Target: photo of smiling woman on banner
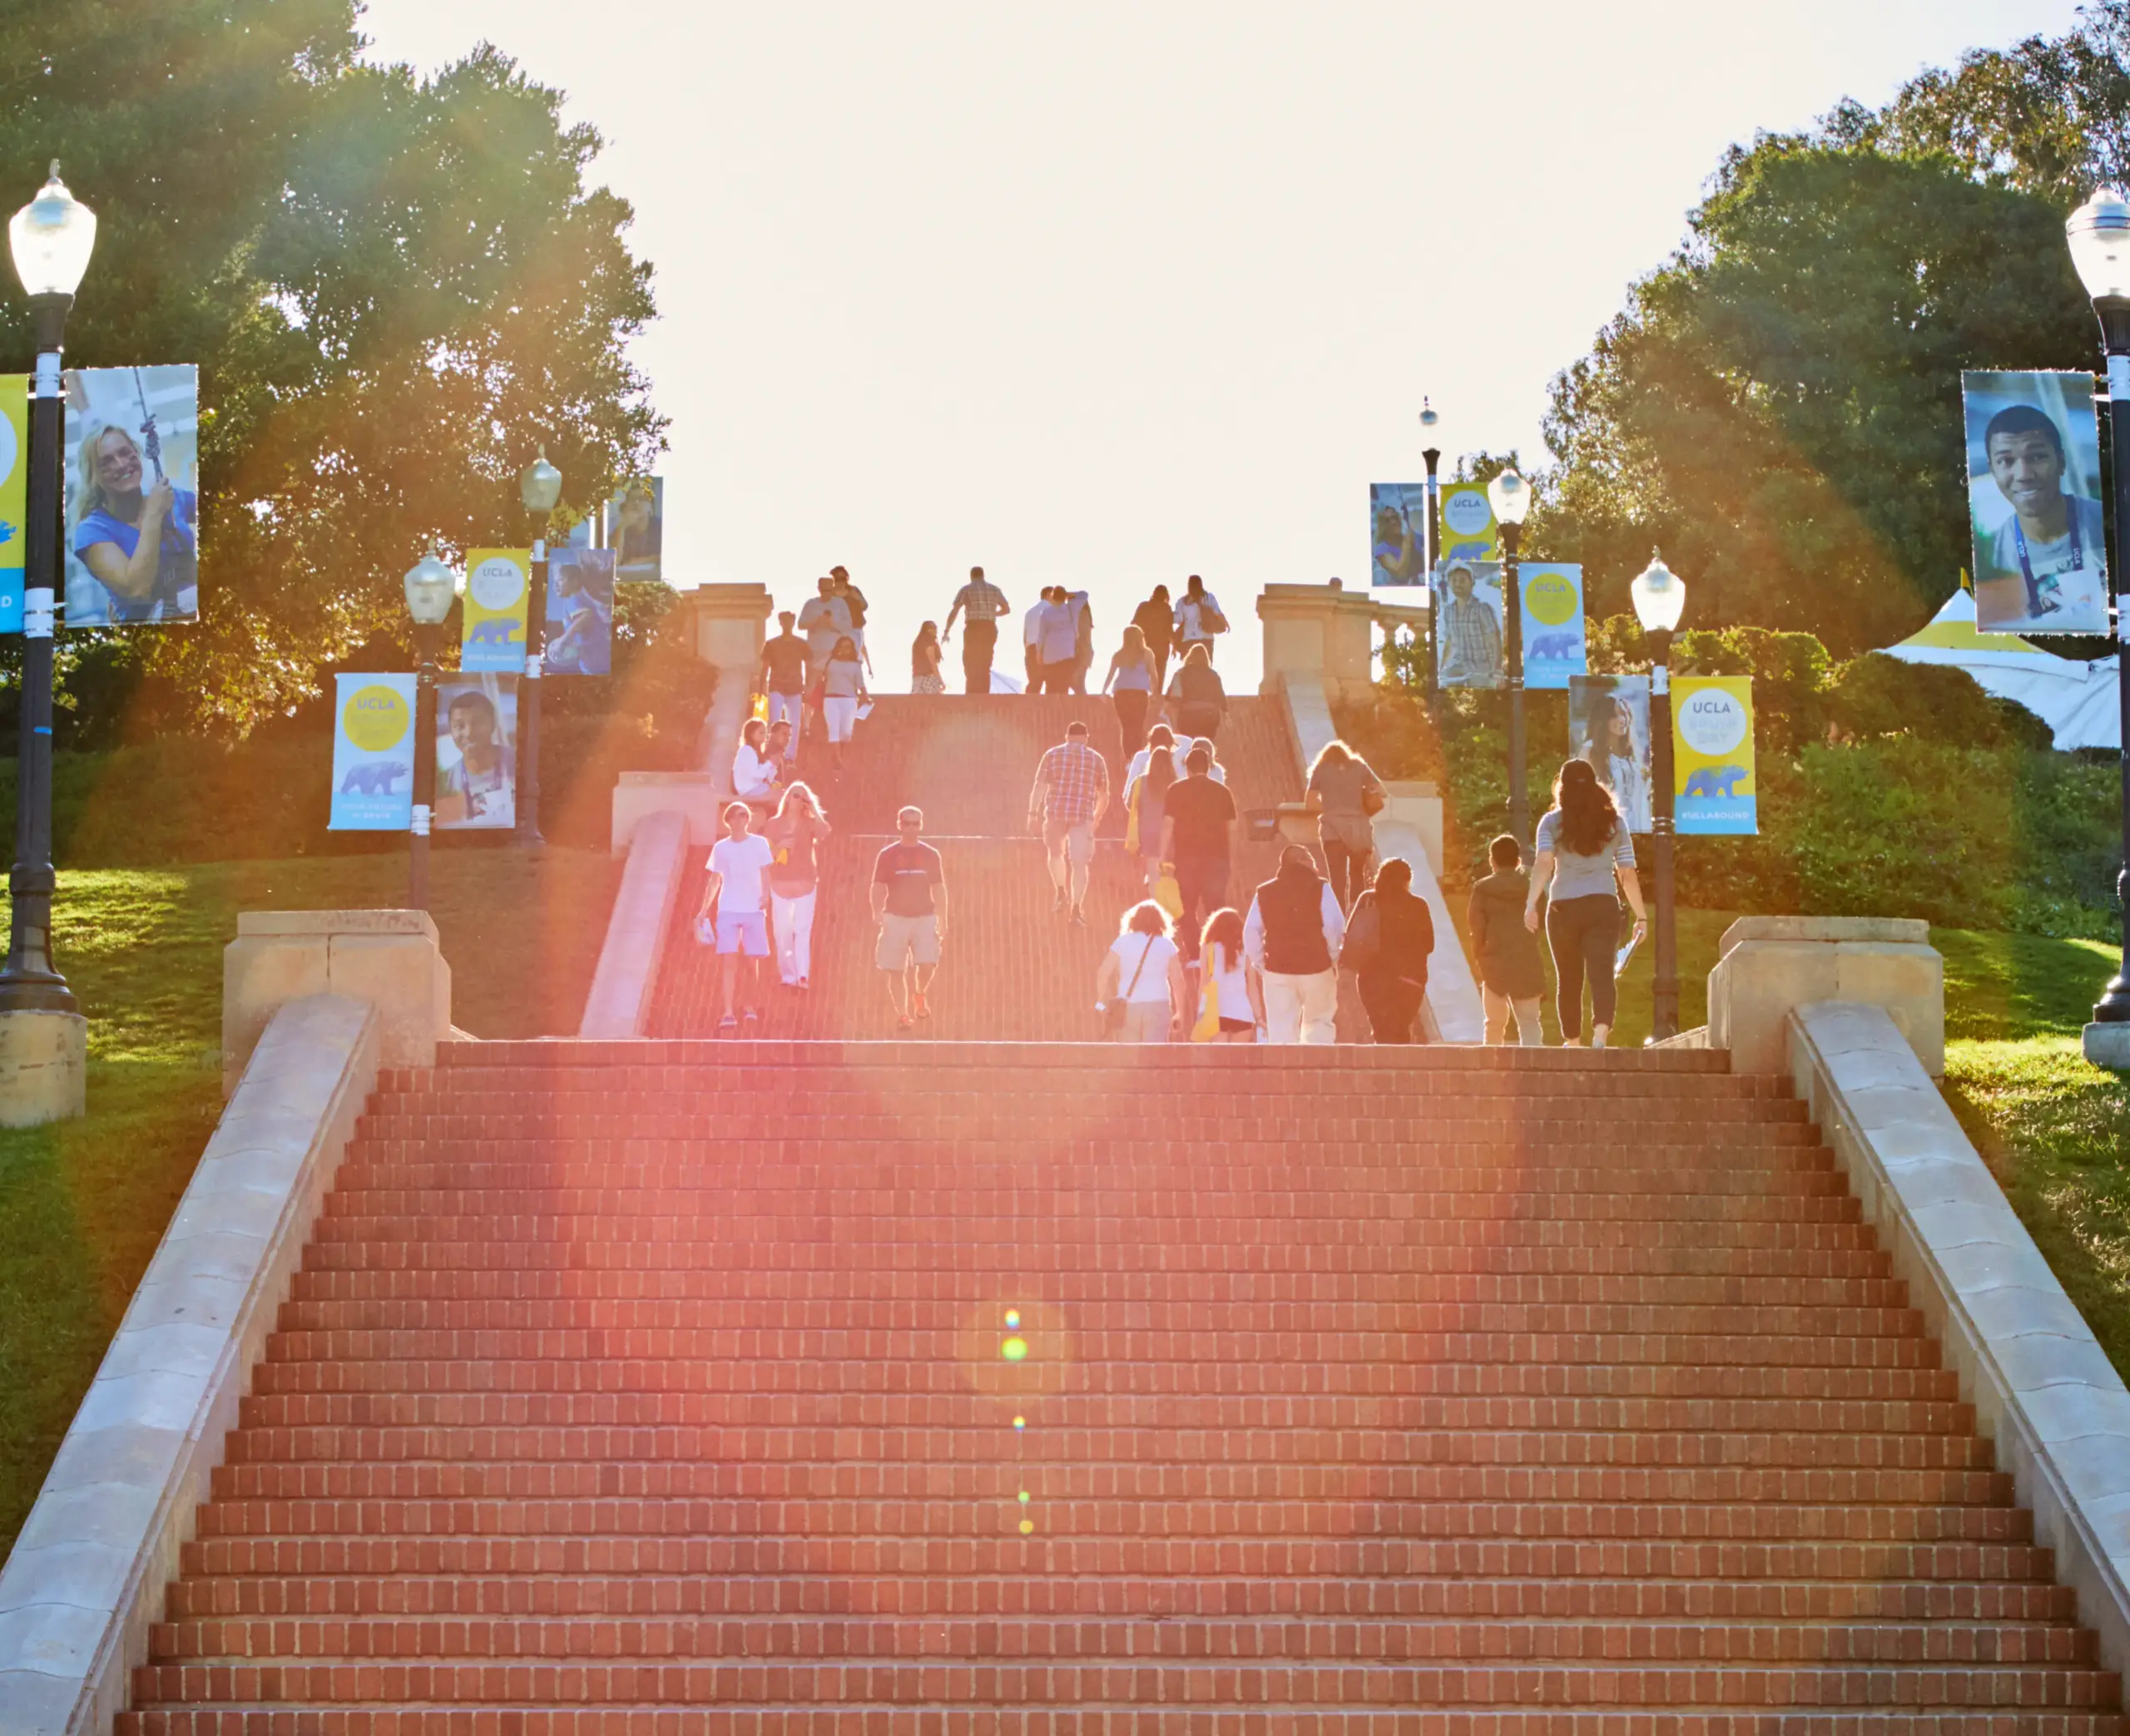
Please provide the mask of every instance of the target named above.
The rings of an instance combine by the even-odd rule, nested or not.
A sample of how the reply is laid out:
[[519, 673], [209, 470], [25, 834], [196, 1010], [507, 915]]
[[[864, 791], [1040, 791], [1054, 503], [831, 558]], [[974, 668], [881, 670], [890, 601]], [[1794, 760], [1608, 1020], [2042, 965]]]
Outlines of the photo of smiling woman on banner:
[[2097, 428], [2091, 377], [2083, 373], [1968, 371], [1964, 376], [1977, 630], [1985, 632], [2108, 633], [2108, 582]]
[[192, 621], [198, 615], [197, 380], [192, 366], [75, 369], [65, 373], [67, 485], [66, 625], [85, 626]]

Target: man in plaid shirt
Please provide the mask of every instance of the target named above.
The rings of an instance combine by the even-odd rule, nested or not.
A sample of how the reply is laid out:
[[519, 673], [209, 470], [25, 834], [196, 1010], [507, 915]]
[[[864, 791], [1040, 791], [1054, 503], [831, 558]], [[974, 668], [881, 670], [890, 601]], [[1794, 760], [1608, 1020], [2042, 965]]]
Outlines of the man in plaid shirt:
[[985, 579], [982, 566], [972, 566], [968, 582], [955, 596], [941, 636], [943, 641], [950, 639], [956, 617], [966, 611], [967, 621], [963, 655], [966, 693], [982, 695], [991, 692], [991, 675], [998, 620], [1009, 612], [1009, 605], [1002, 591]]
[[1029, 799], [1029, 828], [1043, 836], [1050, 875], [1056, 890], [1055, 911], [1069, 911], [1072, 925], [1085, 927], [1084, 898], [1093, 848], [1093, 830], [1109, 804], [1109, 773], [1102, 756], [1089, 745], [1087, 725], [1076, 720], [1068, 725], [1065, 741], [1047, 751], [1040, 762]]
[[1451, 596], [1443, 612], [1440, 632], [1439, 680], [1443, 685], [1493, 688], [1502, 685], [1503, 656], [1500, 626], [1493, 611], [1474, 594], [1475, 575], [1469, 566], [1461, 564], [1450, 566], [1447, 575]]

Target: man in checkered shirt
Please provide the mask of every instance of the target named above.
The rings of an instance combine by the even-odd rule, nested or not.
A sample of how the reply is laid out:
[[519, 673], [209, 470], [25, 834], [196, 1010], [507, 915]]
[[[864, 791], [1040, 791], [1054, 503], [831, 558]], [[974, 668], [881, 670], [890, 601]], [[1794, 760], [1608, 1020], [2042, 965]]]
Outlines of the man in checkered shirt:
[[1102, 756], [1089, 745], [1087, 725], [1077, 720], [1067, 726], [1065, 741], [1047, 751], [1040, 762], [1030, 796], [1028, 827], [1043, 838], [1049, 871], [1056, 893], [1054, 911], [1069, 911], [1072, 925], [1085, 927], [1084, 898], [1093, 849], [1093, 832], [1109, 802], [1109, 773]]
[[1010, 606], [1001, 590], [986, 580], [981, 566], [970, 568], [969, 581], [956, 594], [942, 632], [942, 640], [950, 640], [956, 617], [966, 611], [967, 621], [963, 655], [966, 692], [970, 695], [987, 695], [992, 690], [991, 673], [999, 618], [1008, 613]]
[[1489, 688], [1500, 686], [1503, 677], [1503, 655], [1500, 626], [1493, 611], [1474, 594], [1475, 574], [1469, 564], [1450, 566], [1447, 574], [1450, 597], [1444, 609], [1439, 638], [1440, 648], [1439, 680], [1442, 685]]

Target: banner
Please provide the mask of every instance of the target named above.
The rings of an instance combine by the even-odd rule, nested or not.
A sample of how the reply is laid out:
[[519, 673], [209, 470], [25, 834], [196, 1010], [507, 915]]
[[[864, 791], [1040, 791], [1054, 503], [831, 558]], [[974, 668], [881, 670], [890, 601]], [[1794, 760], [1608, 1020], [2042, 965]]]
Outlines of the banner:
[[619, 580], [656, 581], [661, 578], [663, 478], [649, 477], [626, 483], [608, 500], [607, 513], [607, 546], [617, 556], [617, 576]]
[[468, 581], [462, 615], [461, 669], [468, 672], [522, 674], [525, 660], [532, 557], [530, 549], [472, 549], [468, 555]]
[[1498, 531], [1486, 487], [1478, 483], [1458, 483], [1444, 486], [1440, 494], [1441, 534], [1440, 557], [1444, 563], [1459, 559], [1489, 562], [1499, 559]]
[[1977, 631], [2108, 635], [2108, 588], [2098, 433], [2091, 375], [2078, 372], [1966, 371], [1963, 376]]
[[198, 616], [197, 369], [188, 365], [67, 370], [63, 374], [65, 503], [65, 620], [69, 627], [190, 622]]
[[1569, 677], [1569, 754], [1590, 763], [1612, 795], [1631, 833], [1647, 834], [1652, 829], [1652, 750], [1649, 720], [1650, 678], [1646, 675], [1574, 675]]
[[1503, 626], [1502, 570], [1499, 563], [1459, 561], [1445, 563], [1433, 589], [1431, 605], [1436, 614], [1437, 683], [1444, 687], [1498, 688], [1505, 680]]
[[0, 633], [20, 633], [23, 625], [27, 509], [28, 376], [0, 374]]
[[437, 767], [434, 824], [438, 830], [508, 828], [515, 824], [515, 736], [518, 676], [488, 675], [478, 677], [441, 680], [438, 684], [435, 752]]
[[1427, 512], [1425, 483], [1397, 484], [1370, 484], [1370, 579], [1372, 586], [1411, 586], [1424, 582]]
[[329, 829], [407, 831], [412, 824], [414, 746], [416, 678], [413, 674], [341, 674], [335, 675], [335, 715]]
[[1518, 566], [1523, 605], [1521, 624], [1525, 686], [1535, 690], [1567, 690], [1571, 677], [1588, 670], [1582, 569], [1579, 564], [1529, 562]]
[[611, 670], [612, 619], [614, 607], [615, 559], [612, 551], [573, 547], [552, 549], [549, 556], [542, 670], [545, 675], [607, 675]]
[[1675, 676], [1672, 679], [1675, 791], [1675, 828], [1680, 835], [1756, 835], [1757, 832], [1751, 689], [1750, 676]]

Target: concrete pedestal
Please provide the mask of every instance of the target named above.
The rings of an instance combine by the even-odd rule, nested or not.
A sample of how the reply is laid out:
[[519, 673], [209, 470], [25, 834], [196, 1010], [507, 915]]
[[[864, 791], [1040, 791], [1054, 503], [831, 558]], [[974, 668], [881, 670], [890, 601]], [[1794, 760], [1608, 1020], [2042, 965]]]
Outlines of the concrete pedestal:
[[1266, 586], [1256, 606], [1263, 626], [1264, 675], [1261, 692], [1276, 693], [1283, 682], [1321, 681], [1343, 702], [1365, 702], [1374, 696], [1374, 629], [1380, 625], [1424, 623], [1425, 591], [1410, 591], [1404, 605], [1386, 604], [1366, 589], [1348, 590], [1341, 586], [1275, 584]]
[[77, 1117], [85, 1114], [87, 1021], [81, 1014], [49, 1011], [0, 1012], [0, 1126], [23, 1127]]
[[1721, 960], [1708, 977], [1709, 1046], [1730, 1051], [1733, 1071], [1742, 1073], [1778, 1073], [1788, 1066], [1787, 1017], [1791, 1010], [1826, 1001], [1877, 1006], [1887, 1011], [1932, 1078], [1943, 1077], [1944, 1055], [1943, 962], [1928, 942], [1929, 923], [1905, 918], [1742, 917], [1722, 937]]
[[2088, 1022], [2083, 1028], [2083, 1051], [2086, 1059], [2094, 1066], [2130, 1074], [2130, 1022]]
[[289, 1002], [329, 992], [370, 1004], [381, 1015], [380, 1065], [395, 1069], [433, 1067], [437, 1044], [451, 1035], [450, 971], [440, 952], [434, 923], [426, 912], [403, 910], [243, 912], [237, 938], [225, 949], [222, 1058], [225, 1096], [232, 1092], [274, 1012]]

